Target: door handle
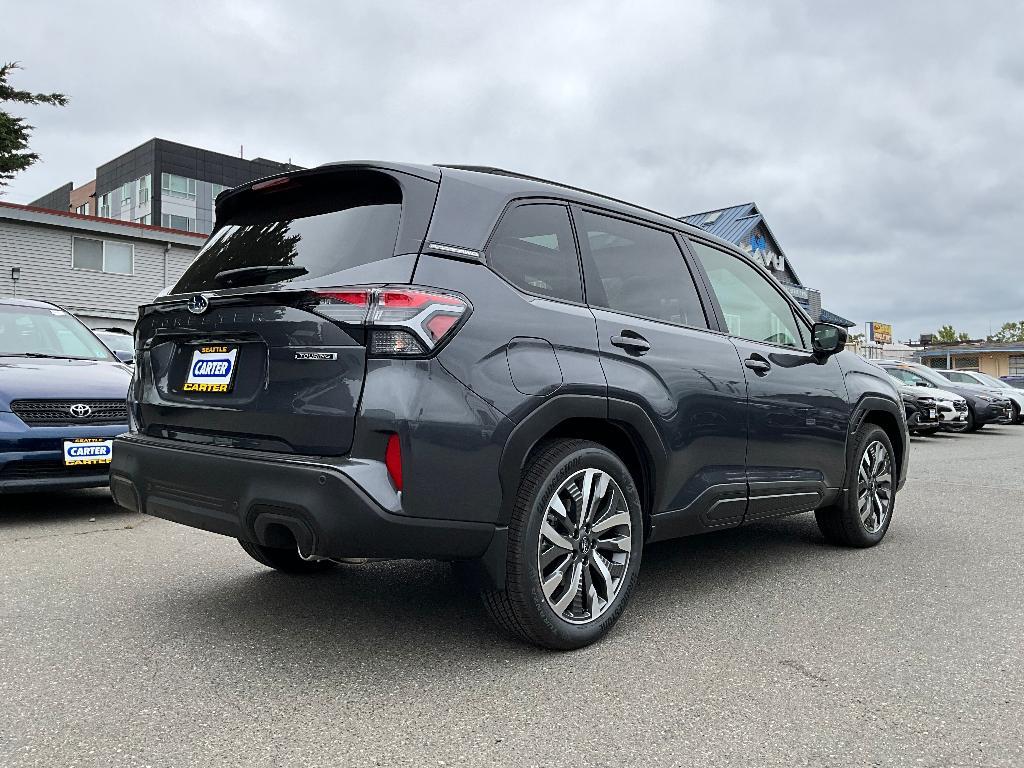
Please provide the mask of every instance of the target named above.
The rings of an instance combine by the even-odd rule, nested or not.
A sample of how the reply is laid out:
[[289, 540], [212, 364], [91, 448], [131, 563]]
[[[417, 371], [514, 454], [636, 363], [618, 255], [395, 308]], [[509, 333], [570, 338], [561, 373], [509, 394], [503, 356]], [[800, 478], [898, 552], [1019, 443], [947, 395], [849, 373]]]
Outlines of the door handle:
[[762, 358], [755, 356], [753, 356], [744, 360], [744, 366], [753, 371], [757, 376], [765, 376], [771, 369], [770, 363]]
[[622, 335], [615, 335], [610, 338], [610, 343], [615, 346], [625, 349], [629, 353], [637, 355], [643, 355], [651, 349], [650, 343], [644, 338], [635, 332], [627, 331], [622, 331]]

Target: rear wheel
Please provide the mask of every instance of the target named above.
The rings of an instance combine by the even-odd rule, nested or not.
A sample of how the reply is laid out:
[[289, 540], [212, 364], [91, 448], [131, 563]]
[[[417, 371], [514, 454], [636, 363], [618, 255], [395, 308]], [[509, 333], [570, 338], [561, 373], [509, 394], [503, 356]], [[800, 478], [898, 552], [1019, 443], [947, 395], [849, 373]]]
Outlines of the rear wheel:
[[636, 584], [642, 552], [643, 528], [639, 498], [633, 479], [620, 459], [603, 446], [584, 440], [556, 440], [543, 445], [530, 460], [520, 482], [510, 523], [505, 589], [483, 591], [484, 606], [498, 625], [517, 638], [550, 649], [571, 649], [588, 645], [603, 636], [621, 616]]
[[334, 564], [329, 561], [319, 560], [307, 560], [300, 555], [297, 548], [278, 548], [261, 545], [257, 543], [238, 539], [239, 543], [245, 552], [258, 562], [266, 566], [285, 573], [306, 574], [323, 572], [332, 568]]
[[865, 423], [857, 432], [848, 467], [849, 488], [842, 503], [815, 511], [818, 526], [827, 541], [833, 544], [852, 547], [870, 547], [879, 543], [888, 529], [894, 508], [897, 480], [897, 472], [893, 447], [887, 433], [875, 424]]

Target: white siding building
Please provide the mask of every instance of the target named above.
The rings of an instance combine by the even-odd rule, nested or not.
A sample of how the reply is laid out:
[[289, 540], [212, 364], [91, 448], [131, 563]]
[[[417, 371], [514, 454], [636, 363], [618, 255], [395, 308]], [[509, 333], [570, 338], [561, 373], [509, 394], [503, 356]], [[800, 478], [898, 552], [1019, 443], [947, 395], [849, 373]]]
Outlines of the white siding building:
[[165, 287], [173, 285], [191, 262], [205, 241], [205, 236], [150, 226], [0, 202], [0, 297], [18, 296], [53, 302], [76, 314], [90, 327], [113, 326], [133, 330], [139, 304], [150, 302]]

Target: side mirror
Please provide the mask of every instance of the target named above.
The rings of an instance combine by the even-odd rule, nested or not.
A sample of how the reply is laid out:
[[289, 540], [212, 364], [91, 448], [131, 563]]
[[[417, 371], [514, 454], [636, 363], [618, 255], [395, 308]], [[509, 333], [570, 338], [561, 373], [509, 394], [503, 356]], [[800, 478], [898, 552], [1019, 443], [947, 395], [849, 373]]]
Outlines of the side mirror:
[[814, 324], [812, 331], [812, 345], [815, 355], [823, 359], [842, 351], [846, 346], [848, 335], [846, 329], [832, 324], [819, 322]]
[[135, 359], [133, 351], [121, 350], [123, 351], [113, 351], [116, 358], [121, 362], [129, 365], [133, 365]]

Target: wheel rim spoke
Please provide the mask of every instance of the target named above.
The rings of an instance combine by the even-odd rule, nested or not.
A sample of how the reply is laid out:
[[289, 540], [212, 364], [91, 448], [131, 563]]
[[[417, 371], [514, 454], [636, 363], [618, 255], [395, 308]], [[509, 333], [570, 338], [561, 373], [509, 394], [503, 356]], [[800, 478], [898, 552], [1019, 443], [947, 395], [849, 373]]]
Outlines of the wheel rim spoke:
[[563, 580], [565, 589], [561, 596], [555, 604], [556, 611], [560, 614], [566, 610], [573, 601], [581, 587], [581, 580], [583, 567], [582, 563], [577, 561], [574, 564], [568, 579]]
[[598, 534], [602, 533], [612, 528], [619, 526], [628, 526], [630, 523], [630, 517], [628, 513], [624, 511], [620, 511], [605, 518], [593, 526], [592, 531]]
[[542, 524], [541, 533], [542, 537], [552, 544], [566, 551], [573, 551], [574, 547], [573, 543], [570, 539], [556, 531], [546, 518]]

